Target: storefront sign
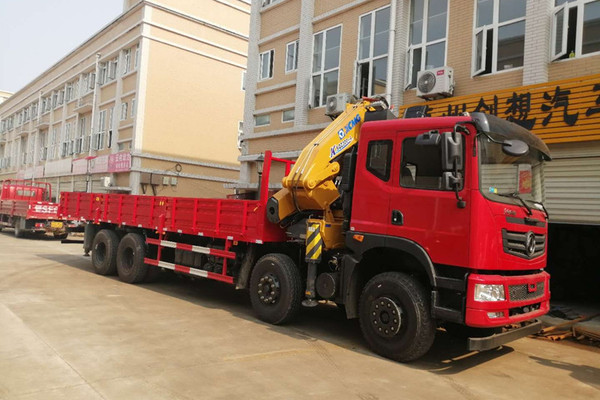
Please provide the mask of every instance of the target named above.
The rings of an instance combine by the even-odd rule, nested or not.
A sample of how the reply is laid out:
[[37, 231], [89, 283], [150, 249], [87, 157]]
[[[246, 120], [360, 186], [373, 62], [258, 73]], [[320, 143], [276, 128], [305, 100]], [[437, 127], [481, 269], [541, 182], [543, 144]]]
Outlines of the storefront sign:
[[108, 172], [120, 172], [129, 171], [131, 168], [131, 154], [128, 152], [122, 152], [109, 155], [108, 164]]
[[89, 172], [93, 174], [96, 173], [101, 173], [108, 172], [108, 162], [109, 156], [107, 155], [101, 155], [103, 156], [99, 156], [89, 159]]
[[553, 143], [592, 140], [600, 140], [600, 74], [572, 79], [507, 89], [473, 95], [454, 97], [399, 107], [400, 117], [404, 114], [405, 109], [415, 106], [424, 107], [424, 116], [432, 117], [460, 115], [465, 112], [483, 112], [503, 118], [516, 123], [535, 133], [547, 143]]
[[72, 171], [73, 175], [80, 175], [87, 174], [88, 170], [88, 159], [86, 158], [79, 158], [81, 159], [76, 159], [72, 161]]
[[45, 165], [44, 176], [47, 177], [63, 175], [67, 175], [71, 173], [71, 158], [67, 159], [52, 161], [48, 161]]

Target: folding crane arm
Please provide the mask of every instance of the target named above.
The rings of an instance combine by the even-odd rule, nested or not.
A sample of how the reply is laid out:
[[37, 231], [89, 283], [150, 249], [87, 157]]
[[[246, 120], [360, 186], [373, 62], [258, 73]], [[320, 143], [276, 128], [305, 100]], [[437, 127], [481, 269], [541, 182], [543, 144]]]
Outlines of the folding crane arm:
[[337, 161], [341, 155], [350, 150], [359, 141], [360, 129], [367, 112], [388, 108], [385, 102], [378, 99], [364, 99], [354, 104], [347, 104], [345, 110], [309, 144], [305, 147], [290, 172], [282, 181], [283, 188], [269, 199], [267, 209], [268, 217], [271, 222], [278, 223], [298, 212], [309, 210], [327, 210], [332, 203], [339, 197], [339, 193], [334, 183], [334, 179], [340, 172], [340, 165]]

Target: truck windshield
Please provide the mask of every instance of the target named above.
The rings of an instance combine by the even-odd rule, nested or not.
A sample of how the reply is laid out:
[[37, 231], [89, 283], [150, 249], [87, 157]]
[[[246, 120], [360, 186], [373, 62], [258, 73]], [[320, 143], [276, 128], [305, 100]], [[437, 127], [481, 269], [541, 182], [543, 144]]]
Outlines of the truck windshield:
[[478, 138], [480, 161], [480, 189], [483, 195], [492, 201], [513, 204], [522, 205], [522, 201], [532, 203], [542, 203], [542, 161], [541, 153], [531, 146], [528, 154], [520, 157], [510, 156], [503, 151], [502, 145], [493, 142], [483, 135]]

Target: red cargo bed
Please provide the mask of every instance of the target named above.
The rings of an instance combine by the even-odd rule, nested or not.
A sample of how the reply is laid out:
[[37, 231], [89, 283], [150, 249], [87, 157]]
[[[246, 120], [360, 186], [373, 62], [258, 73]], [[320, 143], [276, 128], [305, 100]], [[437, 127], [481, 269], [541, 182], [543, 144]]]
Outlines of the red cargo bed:
[[67, 220], [76, 219], [93, 223], [107, 223], [155, 230], [161, 232], [172, 232], [256, 243], [286, 241], [286, 235], [280, 227], [269, 222], [266, 217], [266, 203], [268, 195], [268, 185], [271, 157], [268, 152], [265, 157], [260, 200], [215, 199], [151, 196], [66, 192], [62, 192], [58, 215]]

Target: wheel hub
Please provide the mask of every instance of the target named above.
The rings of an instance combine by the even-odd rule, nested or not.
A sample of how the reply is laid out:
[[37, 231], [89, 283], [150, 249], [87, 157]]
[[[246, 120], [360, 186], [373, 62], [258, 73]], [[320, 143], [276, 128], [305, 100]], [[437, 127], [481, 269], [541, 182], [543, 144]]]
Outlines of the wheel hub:
[[260, 301], [266, 304], [275, 304], [280, 296], [280, 282], [278, 278], [273, 274], [269, 273], [261, 277], [259, 281], [257, 289]]
[[399, 306], [394, 301], [387, 297], [380, 297], [371, 302], [370, 313], [370, 320], [373, 328], [377, 334], [383, 337], [393, 337], [399, 332], [402, 322], [402, 312]]

